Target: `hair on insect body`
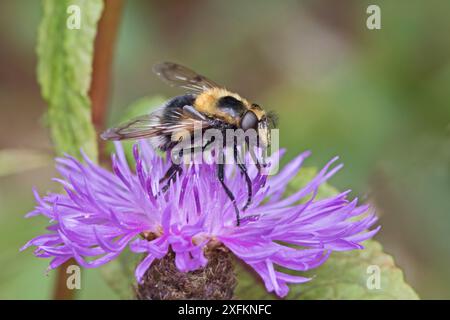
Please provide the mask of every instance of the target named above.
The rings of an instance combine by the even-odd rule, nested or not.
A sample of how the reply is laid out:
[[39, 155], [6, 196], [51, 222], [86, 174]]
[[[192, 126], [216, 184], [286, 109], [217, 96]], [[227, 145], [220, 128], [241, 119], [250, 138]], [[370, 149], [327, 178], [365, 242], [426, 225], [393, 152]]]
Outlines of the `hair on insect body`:
[[[101, 136], [104, 140], [120, 140], [148, 138], [154, 147], [165, 152], [177, 151], [176, 155], [181, 158], [186, 149], [179, 146], [189, 144], [189, 150], [193, 152], [203, 151], [216, 141], [213, 137], [207, 141], [192, 138], [201, 130], [202, 135], [206, 130], [214, 129], [224, 136], [227, 130], [239, 130], [245, 134], [245, 143], [260, 172], [261, 164], [258, 160], [253, 147], [266, 148], [270, 145], [270, 129], [275, 126], [275, 118], [273, 113], [268, 113], [260, 106], [247, 100], [188, 68], [171, 62], [164, 62], [155, 65], [152, 70], [164, 81], [170, 85], [186, 89], [188, 93], [172, 98], [154, 112], [133, 119], [117, 127], [106, 130]], [[246, 202], [242, 209], [238, 208], [235, 197], [227, 185], [225, 179], [224, 161], [217, 161], [217, 176], [226, 194], [233, 204], [236, 215], [236, 224], [240, 226], [240, 210], [244, 211], [250, 206], [253, 194], [252, 185], [245, 163], [239, 160], [239, 144], [235, 138], [232, 144], [234, 161], [246, 181], [248, 193]], [[177, 161], [172, 161], [171, 165], [159, 182], [165, 184], [161, 191], [165, 192], [182, 171], [182, 165]], [[255, 133], [256, 143], [250, 143], [249, 133]]]

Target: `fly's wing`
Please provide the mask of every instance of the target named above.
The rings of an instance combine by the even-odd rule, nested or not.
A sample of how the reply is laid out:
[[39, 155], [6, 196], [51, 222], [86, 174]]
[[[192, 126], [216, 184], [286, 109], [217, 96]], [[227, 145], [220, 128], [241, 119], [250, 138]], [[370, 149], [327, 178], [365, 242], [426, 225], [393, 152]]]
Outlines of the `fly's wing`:
[[149, 138], [152, 144], [160, 149], [165, 150], [171, 141], [176, 142], [183, 140], [187, 134], [191, 134], [196, 130], [201, 130], [209, 127], [209, 120], [192, 106], [187, 105], [180, 108], [169, 108], [164, 106], [152, 113], [135, 118], [117, 127], [106, 130], [101, 136], [103, 140], [125, 140]]
[[140, 116], [122, 124], [118, 127], [110, 128], [101, 134], [101, 138], [105, 140], [113, 140], [111, 141], [145, 138], [150, 138], [162, 134], [162, 129], [159, 125], [159, 117], [154, 113], [146, 115]]
[[206, 90], [213, 88], [218, 88], [222, 87], [213, 81], [209, 79], [202, 75], [197, 74], [196, 72], [188, 68], [178, 64], [169, 62], [163, 62], [153, 66], [153, 71], [165, 82], [172, 86], [180, 87], [196, 93], [200, 93]]

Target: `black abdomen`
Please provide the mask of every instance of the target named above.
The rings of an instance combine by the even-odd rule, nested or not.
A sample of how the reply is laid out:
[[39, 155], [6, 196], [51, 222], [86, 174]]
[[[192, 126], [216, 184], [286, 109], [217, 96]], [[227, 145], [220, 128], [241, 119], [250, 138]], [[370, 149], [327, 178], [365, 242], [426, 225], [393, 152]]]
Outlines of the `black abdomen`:
[[188, 94], [184, 95], [175, 97], [167, 102], [162, 118], [163, 122], [168, 123], [173, 123], [176, 118], [173, 117], [173, 113], [177, 111], [178, 110], [182, 110], [183, 107], [187, 105], [189, 106], [193, 106], [196, 98], [196, 96], [191, 94]]

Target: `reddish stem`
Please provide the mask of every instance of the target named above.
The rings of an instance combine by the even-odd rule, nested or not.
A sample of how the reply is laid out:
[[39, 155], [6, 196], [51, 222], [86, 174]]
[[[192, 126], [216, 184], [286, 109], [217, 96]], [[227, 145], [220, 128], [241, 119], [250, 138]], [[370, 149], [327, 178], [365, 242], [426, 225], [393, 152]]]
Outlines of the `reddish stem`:
[[[114, 54], [115, 43], [120, 22], [124, 0], [110, 0], [105, 2], [105, 6], [103, 14], [99, 22], [97, 36], [95, 42], [95, 52], [93, 62], [93, 68], [92, 81], [89, 94], [92, 102], [92, 120], [98, 133], [104, 130], [105, 120], [109, 95], [109, 90], [112, 65]], [[100, 163], [103, 159], [104, 153], [104, 141], [99, 139], [99, 147]]]

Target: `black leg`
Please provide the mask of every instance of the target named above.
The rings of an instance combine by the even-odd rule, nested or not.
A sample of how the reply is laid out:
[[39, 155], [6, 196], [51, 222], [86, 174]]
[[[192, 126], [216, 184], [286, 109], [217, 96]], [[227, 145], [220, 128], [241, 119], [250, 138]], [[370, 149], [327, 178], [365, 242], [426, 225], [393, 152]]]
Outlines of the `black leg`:
[[248, 208], [251, 203], [252, 199], [252, 192], [253, 194], [252, 187], [252, 182], [248, 174], [247, 168], [246, 168], [245, 164], [244, 164], [239, 161], [237, 145], [235, 143], [234, 148], [234, 160], [241, 172], [244, 176], [246, 180], [248, 194], [247, 201], [242, 210], [244, 211]]
[[[176, 179], [177, 173], [179, 176], [182, 172], [181, 159], [183, 156], [183, 149], [181, 149], [178, 155], [179, 159], [179, 163], [172, 163], [171, 167], [169, 167], [169, 168], [165, 174], [160, 180], [159, 182], [160, 184], [166, 181], [167, 181], [165, 185], [162, 189], [163, 193], [167, 191], [167, 190], [170, 186], [171, 181], [175, 181]], [[207, 146], [211, 144], [214, 140], [214, 136], [212, 139], [207, 142], [204, 146], [196, 147], [192, 147], [190, 150], [191, 154], [199, 151], [204, 151]]]
[[233, 204], [236, 216], [236, 223], [238, 227], [240, 224], [240, 215], [239, 210], [237, 206], [235, 198], [233, 194], [229, 189], [225, 183], [224, 180], [224, 164], [220, 162], [217, 166], [218, 170], [218, 178], [227, 195], [232, 202]]
[[163, 177], [164, 178], [161, 178], [159, 182], [160, 184], [164, 182], [165, 181], [167, 181], [165, 185], [162, 189], [163, 194], [165, 192], [166, 192], [170, 185], [171, 181], [175, 181], [177, 174], [181, 174], [182, 172], [182, 168], [180, 164], [172, 163], [171, 167], [169, 167], [169, 168]]
[[256, 168], [257, 166], [258, 174], [261, 174], [261, 165], [257, 156], [254, 151], [253, 146], [251, 146], [247, 138], [246, 141], [246, 146], [249, 152], [251, 157], [255, 163]]
[[268, 166], [267, 163], [260, 163], [258, 158], [254, 150], [250, 147], [248, 147], [248, 149], [252, 158], [255, 162], [255, 163], [256, 168], [257, 166], [258, 174], [262, 174], [261, 173], [262, 168], [266, 168]]
[[207, 141], [207, 142], [204, 146], [200, 146], [192, 147], [189, 149], [190, 153], [194, 154], [200, 151], [203, 152], [214, 140], [214, 136], [211, 140]]

